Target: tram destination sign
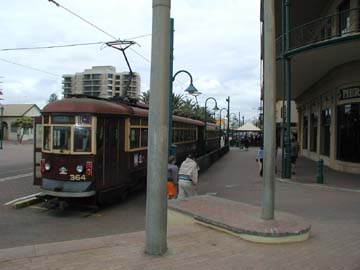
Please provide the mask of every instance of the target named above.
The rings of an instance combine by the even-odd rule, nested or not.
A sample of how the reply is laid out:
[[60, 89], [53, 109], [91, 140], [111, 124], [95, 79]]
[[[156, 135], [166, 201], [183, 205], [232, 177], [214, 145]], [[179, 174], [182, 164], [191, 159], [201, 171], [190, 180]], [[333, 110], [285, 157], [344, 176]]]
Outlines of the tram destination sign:
[[345, 101], [355, 100], [360, 99], [360, 86], [355, 86], [357, 87], [346, 88], [340, 89], [339, 88], [337, 98], [338, 96], [338, 101], [343, 103]]

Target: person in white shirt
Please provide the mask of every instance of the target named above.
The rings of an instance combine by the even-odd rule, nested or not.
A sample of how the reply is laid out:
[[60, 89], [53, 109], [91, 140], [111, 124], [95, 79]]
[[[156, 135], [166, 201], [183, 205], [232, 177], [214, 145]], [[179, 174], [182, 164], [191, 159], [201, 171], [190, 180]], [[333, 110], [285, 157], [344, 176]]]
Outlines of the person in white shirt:
[[199, 168], [196, 162], [193, 154], [189, 154], [187, 158], [183, 162], [180, 167], [178, 176], [179, 182], [178, 180], [179, 190], [178, 198], [181, 199], [188, 197], [197, 195], [198, 173]]

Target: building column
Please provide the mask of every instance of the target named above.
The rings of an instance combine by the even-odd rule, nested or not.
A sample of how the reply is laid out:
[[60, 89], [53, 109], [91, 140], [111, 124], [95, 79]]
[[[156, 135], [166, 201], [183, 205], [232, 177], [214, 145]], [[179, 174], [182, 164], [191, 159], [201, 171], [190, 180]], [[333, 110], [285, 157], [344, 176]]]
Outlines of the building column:
[[322, 124], [322, 100], [320, 95], [318, 102], [317, 103], [318, 120], [317, 133], [317, 150], [316, 148], [317, 157], [318, 161], [320, 159], [321, 141], [321, 137], [322, 133], [321, 130]]
[[330, 157], [329, 155], [330, 160], [330, 164], [334, 164], [336, 160], [337, 139], [337, 132], [336, 128], [337, 124], [336, 95], [336, 91], [335, 90], [332, 94], [331, 99], [331, 114], [330, 133]]

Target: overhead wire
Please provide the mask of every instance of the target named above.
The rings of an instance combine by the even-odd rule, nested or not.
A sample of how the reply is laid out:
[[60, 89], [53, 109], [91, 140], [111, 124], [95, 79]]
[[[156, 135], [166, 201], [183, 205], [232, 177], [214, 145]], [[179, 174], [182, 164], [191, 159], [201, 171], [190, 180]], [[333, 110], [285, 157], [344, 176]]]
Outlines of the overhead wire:
[[[57, 2], [53, 0], [47, 0], [52, 3], [53, 3], [58, 7], [62, 8], [73, 15], [77, 17], [88, 24], [105, 34], [116, 40], [118, 40], [121, 38], [116, 38], [116, 37], [110, 34], [104, 30], [97, 26], [93, 23], [87, 20], [76, 13], [67, 8], [63, 6]], [[142, 58], [146, 61], [150, 63], [150, 60], [146, 58], [146, 57], [139, 53], [135, 50], [131, 48], [129, 48], [129, 49]]]
[[53, 73], [49, 72], [36, 68], [22, 64], [20, 64], [15, 62], [0, 58], [0, 61], [6, 62], [7, 63], [16, 65], [29, 69], [44, 73], [46, 73], [46, 74], [62, 78], [60, 75]]

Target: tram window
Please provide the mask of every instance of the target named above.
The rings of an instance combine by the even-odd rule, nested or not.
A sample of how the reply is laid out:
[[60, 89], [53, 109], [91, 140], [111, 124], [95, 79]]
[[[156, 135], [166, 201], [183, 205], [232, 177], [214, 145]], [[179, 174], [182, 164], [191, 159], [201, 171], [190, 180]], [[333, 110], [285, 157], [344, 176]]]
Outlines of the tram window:
[[43, 139], [44, 137], [43, 144], [43, 149], [46, 150], [50, 150], [50, 140], [51, 138], [50, 127], [45, 127], [43, 128], [44, 134]]
[[141, 121], [141, 125], [144, 126], [148, 126], [148, 119], [146, 118], [142, 118]]
[[147, 147], [148, 143], [148, 129], [146, 128], [142, 128], [141, 131], [141, 147]]
[[132, 148], [130, 149], [139, 148], [140, 133], [140, 129], [138, 128], [131, 128], [130, 131], [130, 148]]
[[52, 116], [52, 124], [74, 124], [75, 122], [75, 117], [73, 116]]
[[140, 118], [131, 118], [130, 121], [131, 125], [140, 125]]
[[87, 127], [75, 127], [74, 134], [74, 151], [77, 152], [91, 152], [91, 128]]
[[71, 129], [70, 127], [54, 126], [53, 129], [53, 149], [60, 150], [70, 150], [70, 143], [71, 133]]
[[79, 116], [78, 119], [78, 124], [81, 125], [90, 125], [91, 123], [92, 117], [90, 116], [82, 115], [84, 116]]

